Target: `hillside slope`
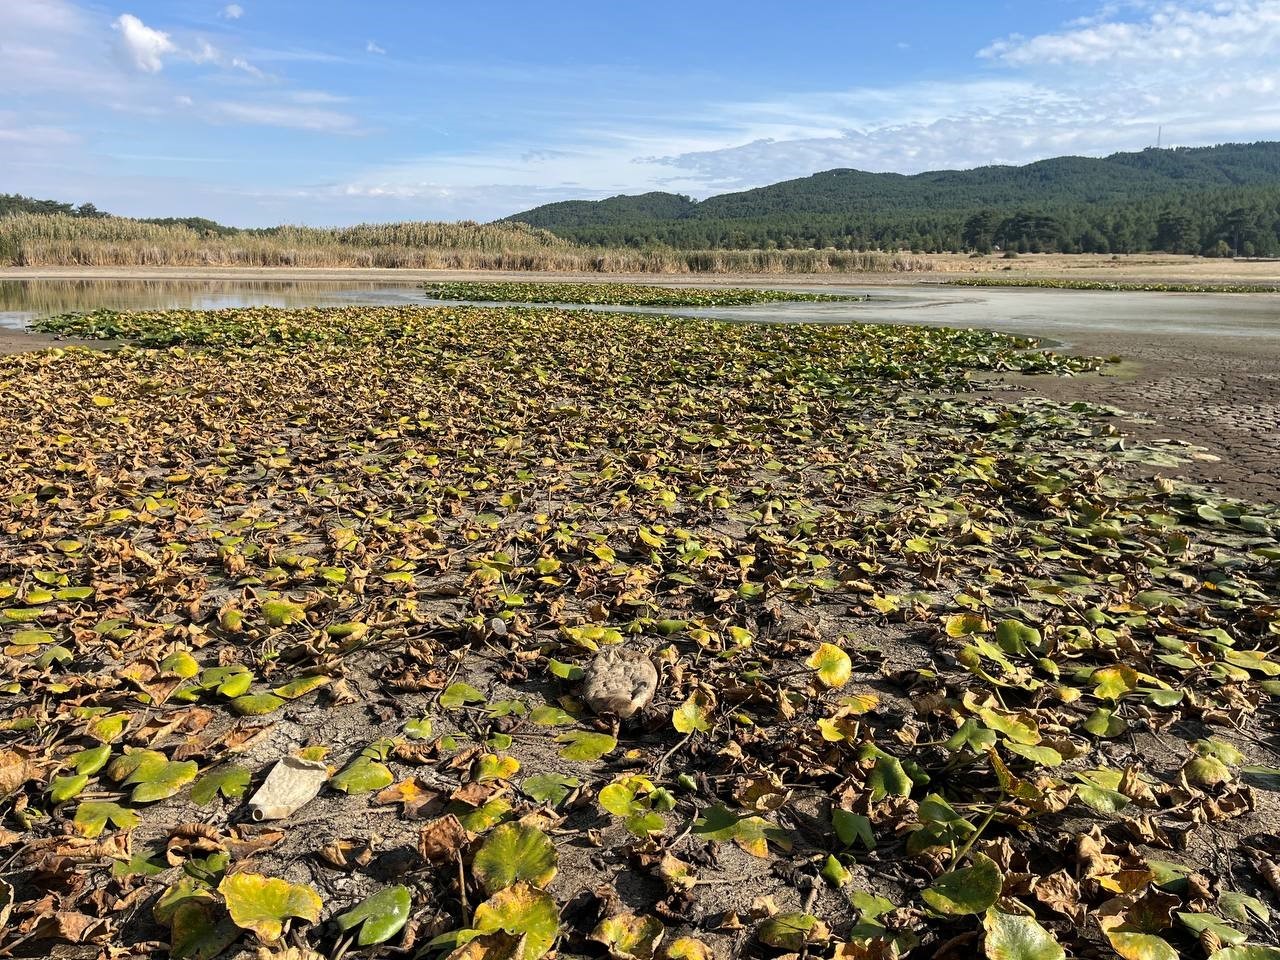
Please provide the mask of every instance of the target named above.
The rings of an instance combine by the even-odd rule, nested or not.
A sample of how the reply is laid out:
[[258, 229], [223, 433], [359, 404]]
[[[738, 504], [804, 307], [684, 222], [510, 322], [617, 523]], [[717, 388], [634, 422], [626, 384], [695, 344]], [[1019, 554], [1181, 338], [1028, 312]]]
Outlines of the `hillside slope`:
[[[842, 239], [862, 244], [930, 236], [959, 247], [965, 219], [986, 210], [999, 222], [1021, 212], [1024, 220], [1054, 220], [1054, 225], [1039, 224], [1039, 246], [1060, 247], [1048, 238], [1065, 221], [1088, 220], [1081, 230], [1116, 234], [1116, 220], [1145, 219], [1134, 242], [1155, 244], [1156, 218], [1198, 197], [1205, 207], [1259, 207], [1262, 222], [1252, 243], [1266, 243], [1269, 193], [1280, 188], [1280, 142], [1263, 142], [1198, 148], [1153, 149], [1098, 158], [1066, 156], [1018, 166], [993, 166], [907, 175], [839, 169], [695, 202], [681, 195], [659, 193], [547, 204], [506, 218], [535, 225], [583, 242], [638, 244], [658, 242], [679, 246], [806, 245]], [[1204, 232], [1206, 241], [1216, 242], [1217, 224], [1175, 230], [1188, 247], [1190, 232]], [[1066, 237], [1063, 248], [1079, 245], [1082, 238]]]

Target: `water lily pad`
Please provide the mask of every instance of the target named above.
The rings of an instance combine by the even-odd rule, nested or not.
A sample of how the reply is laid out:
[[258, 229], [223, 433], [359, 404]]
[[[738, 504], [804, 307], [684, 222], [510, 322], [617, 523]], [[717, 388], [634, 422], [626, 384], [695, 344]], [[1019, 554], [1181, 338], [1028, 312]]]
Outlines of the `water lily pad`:
[[484, 782], [498, 780], [509, 780], [520, 770], [520, 764], [517, 758], [490, 753], [482, 755], [477, 761], [475, 766], [474, 779], [478, 782]]
[[663, 960], [714, 960], [714, 955], [710, 947], [701, 941], [690, 937], [681, 937], [668, 942], [662, 950]]
[[461, 682], [457, 682], [448, 686], [442, 693], [439, 699], [439, 703], [442, 708], [451, 710], [460, 708], [471, 703], [479, 703], [485, 701], [485, 696], [472, 685]]
[[306, 622], [306, 609], [301, 605], [290, 601], [277, 599], [264, 601], [261, 608], [264, 619], [271, 627], [281, 627]]
[[1091, 679], [1095, 685], [1094, 696], [1104, 699], [1115, 701], [1136, 690], [1140, 681], [1140, 676], [1136, 670], [1126, 664], [1121, 664], [1097, 669], [1093, 673]]
[[272, 693], [280, 697], [291, 700], [296, 699], [331, 682], [333, 678], [321, 675], [313, 675], [299, 678], [272, 689]]
[[269, 714], [283, 706], [287, 700], [273, 693], [260, 693], [260, 694], [240, 696], [232, 700], [230, 705], [232, 710], [241, 716], [257, 716]]
[[949, 915], [965, 915], [981, 913], [994, 905], [999, 898], [1003, 883], [1003, 875], [993, 860], [979, 853], [973, 855], [970, 865], [941, 875], [922, 894], [925, 903], [936, 912]]
[[592, 939], [605, 945], [608, 949], [610, 957], [614, 960], [652, 960], [665, 931], [664, 925], [657, 918], [629, 913], [622, 913], [602, 920], [592, 933]]
[[89, 779], [89, 774], [75, 774], [77, 775], [61, 776], [56, 777], [50, 782], [49, 795], [53, 803], [58, 804], [65, 802], [79, 795], [88, 783]]
[[347, 931], [359, 925], [360, 931], [356, 942], [359, 947], [368, 946], [388, 941], [402, 929], [407, 921], [411, 910], [411, 898], [409, 889], [401, 884], [382, 889], [351, 909], [333, 918], [340, 929]]
[[130, 799], [136, 803], [150, 803], [173, 796], [186, 784], [194, 779], [198, 771], [198, 764], [194, 761], [168, 761], [158, 769], [147, 771], [145, 777], [141, 776], [141, 771], [137, 772], [125, 782], [135, 784]]
[[983, 927], [985, 932], [984, 949], [989, 960], [1065, 960], [1065, 951], [1049, 931], [1044, 928], [1033, 916], [1011, 913], [992, 908], [984, 914]]
[[707, 733], [711, 728], [710, 712], [707, 697], [699, 692], [692, 695], [672, 712], [672, 724], [679, 733], [688, 734], [698, 731]]
[[795, 952], [802, 950], [806, 944], [824, 942], [829, 936], [828, 927], [820, 920], [811, 914], [798, 912], [787, 912], [778, 914], [764, 921], [757, 930], [757, 936], [761, 943], [773, 948]]
[[565, 801], [574, 790], [581, 786], [581, 780], [575, 777], [569, 777], [553, 774], [541, 774], [526, 778], [521, 784], [521, 790], [538, 803], [549, 804], [557, 806]]
[[584, 731], [571, 731], [556, 737], [557, 742], [563, 744], [560, 754], [564, 759], [583, 761], [593, 761], [599, 759], [617, 747], [617, 739], [609, 735]]
[[814, 670], [820, 683], [827, 688], [838, 688], [847, 683], [852, 676], [852, 662], [848, 654], [838, 646], [830, 643], [822, 643], [806, 661], [806, 665]]
[[475, 855], [472, 870], [488, 894], [492, 894], [522, 881], [539, 888], [546, 886], [556, 874], [557, 854], [555, 846], [543, 832], [535, 827], [515, 823], [500, 825], [491, 832]]
[[547, 953], [556, 938], [559, 928], [559, 912], [555, 902], [549, 894], [527, 883], [518, 883], [500, 891], [479, 905], [475, 911], [472, 931], [468, 931], [468, 939], [477, 934], [482, 935], [500, 932], [519, 939], [519, 945], [511, 960], [537, 960]]
[[238, 926], [252, 932], [263, 942], [275, 942], [281, 937], [284, 923], [292, 917], [314, 922], [318, 920], [322, 902], [316, 891], [309, 886], [253, 873], [243, 872], [226, 875], [216, 888], [223, 897], [232, 920]]
[[213, 769], [200, 778], [191, 791], [191, 801], [200, 806], [204, 806], [211, 802], [219, 792], [228, 799], [237, 799], [245, 794], [250, 780], [250, 770], [234, 765], [225, 765]]
[[575, 722], [575, 718], [564, 710], [558, 707], [544, 704], [533, 708], [529, 715], [529, 721], [541, 726], [561, 726], [570, 725]]
[[386, 787], [394, 781], [394, 776], [386, 765], [367, 756], [357, 757], [339, 772], [329, 779], [328, 784], [335, 789], [350, 794], [366, 793]]
[[187, 899], [176, 905], [169, 918], [170, 934], [170, 956], [176, 960], [214, 960], [243, 934], [227, 914], [210, 902], [197, 899]]
[[1125, 960], [1179, 960], [1179, 954], [1166, 940], [1153, 934], [1109, 929], [1105, 931], [1113, 949]]
[[105, 801], [83, 801], [78, 806], [73, 819], [73, 826], [80, 835], [91, 838], [99, 836], [109, 822], [119, 830], [131, 830], [141, 822], [138, 814], [113, 802]]

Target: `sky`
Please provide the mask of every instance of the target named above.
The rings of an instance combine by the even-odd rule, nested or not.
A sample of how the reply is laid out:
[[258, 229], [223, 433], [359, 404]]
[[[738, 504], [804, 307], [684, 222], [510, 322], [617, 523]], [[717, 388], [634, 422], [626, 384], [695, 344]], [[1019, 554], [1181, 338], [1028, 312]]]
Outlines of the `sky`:
[[544, 202], [663, 190], [704, 197], [840, 167], [907, 173], [1078, 154], [1096, 156], [1144, 147], [1280, 139], [1280, 0], [922, 0], [893, 4], [864, 0], [798, 5], [752, 0], [649, 0], [645, 3], [396, 0], [0, 0], [0, 190], [80, 203], [131, 216], [202, 216], [246, 227], [291, 223], [328, 225], [408, 219], [495, 219]]

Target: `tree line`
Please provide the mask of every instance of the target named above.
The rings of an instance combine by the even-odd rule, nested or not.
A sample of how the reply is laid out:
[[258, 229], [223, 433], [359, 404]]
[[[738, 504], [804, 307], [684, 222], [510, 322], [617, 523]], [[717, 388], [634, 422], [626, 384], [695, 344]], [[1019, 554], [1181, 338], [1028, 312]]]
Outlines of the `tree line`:
[[681, 249], [817, 249], [907, 251], [926, 253], [1011, 251], [1022, 253], [1131, 253], [1157, 251], [1212, 256], [1280, 256], [1280, 187], [1254, 187], [1151, 197], [1122, 203], [1027, 206], [1012, 209], [993, 207], [947, 210], [924, 214], [771, 214], [761, 217], [726, 219], [690, 219], [555, 227], [557, 234], [589, 245], [642, 247], [669, 246]]

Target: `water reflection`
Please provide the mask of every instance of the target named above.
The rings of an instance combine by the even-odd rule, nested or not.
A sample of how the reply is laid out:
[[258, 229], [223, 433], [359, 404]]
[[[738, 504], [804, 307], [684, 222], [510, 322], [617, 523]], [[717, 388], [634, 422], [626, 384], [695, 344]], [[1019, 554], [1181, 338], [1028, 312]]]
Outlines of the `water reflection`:
[[72, 312], [85, 312], [102, 309], [216, 309], [243, 306], [299, 307], [344, 304], [384, 304], [425, 302], [416, 284], [401, 282], [215, 279], [209, 280], [149, 279], [37, 279], [26, 280], [0, 279], [0, 326], [21, 327], [34, 318]]
[[[910, 287], [866, 289], [836, 284], [795, 289], [870, 296], [869, 300], [850, 303], [781, 303], [713, 308], [611, 307], [622, 312], [671, 313], [745, 322], [786, 323], [835, 323], [850, 322], [933, 324], [988, 328], [1068, 343], [1085, 334], [1145, 334], [1159, 336], [1227, 336], [1280, 340], [1280, 295], [1229, 295], [982, 288]], [[230, 278], [201, 280], [179, 279], [0, 279], [0, 327], [21, 328], [34, 318], [68, 312], [104, 309], [215, 309], [242, 306], [437, 305], [443, 302], [427, 300], [416, 281], [314, 280], [259, 280]], [[592, 305], [576, 305], [574, 309], [593, 309]]]

